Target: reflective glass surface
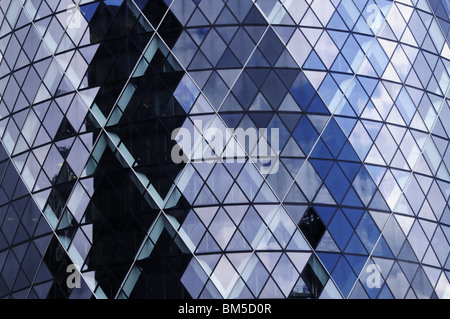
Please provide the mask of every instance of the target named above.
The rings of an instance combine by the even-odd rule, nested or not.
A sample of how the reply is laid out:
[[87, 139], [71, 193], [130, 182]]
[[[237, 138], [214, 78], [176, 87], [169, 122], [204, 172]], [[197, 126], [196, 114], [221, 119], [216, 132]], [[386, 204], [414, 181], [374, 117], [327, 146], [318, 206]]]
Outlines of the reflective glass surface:
[[450, 6], [448, 0], [245, 0], [1, 0], [0, 5], [0, 298], [226, 298], [397, 298], [450, 298]]

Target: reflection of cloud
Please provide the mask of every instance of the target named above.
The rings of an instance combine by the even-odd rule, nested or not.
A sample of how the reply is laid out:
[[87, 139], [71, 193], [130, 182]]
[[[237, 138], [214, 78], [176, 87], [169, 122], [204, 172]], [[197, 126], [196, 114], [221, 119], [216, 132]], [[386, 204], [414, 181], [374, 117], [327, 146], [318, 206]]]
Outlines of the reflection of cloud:
[[396, 269], [394, 268], [391, 272], [390, 276], [387, 280], [389, 287], [393, 293], [396, 298], [403, 298], [405, 295], [409, 287], [408, 281], [403, 273], [400, 269]]
[[230, 263], [226, 257], [222, 257], [216, 267], [213, 274], [211, 275], [211, 279], [217, 288], [224, 297], [227, 298], [231, 292], [235, 285], [239, 277], [231, 263]]
[[396, 70], [400, 76], [402, 80], [405, 80], [411, 69], [412, 68], [407, 57], [401, 48], [398, 45], [397, 49], [392, 58], [391, 61]]
[[[376, 108], [381, 115], [383, 119], [386, 119], [392, 106], [393, 106], [393, 102], [389, 94], [382, 84], [379, 84], [371, 99]], [[374, 112], [371, 109], [370, 112]]]
[[[447, 284], [446, 290], [445, 291], [442, 297], [442, 299], [450, 299], [450, 284]], [[448, 3], [450, 0], [447, 0]], [[448, 5], [450, 5], [449, 3]]]
[[287, 46], [289, 51], [296, 61], [300, 66], [303, 65], [312, 50], [311, 46], [305, 37], [300, 30], [296, 30], [290, 41]]
[[386, 200], [388, 204], [391, 209], [394, 209], [397, 202], [400, 197], [401, 193], [402, 193], [400, 188], [397, 184], [394, 177], [393, 176], [389, 171], [385, 176], [382, 182], [379, 187], [380, 191]]
[[410, 166], [410, 167], [414, 167], [420, 155], [420, 150], [416, 144], [414, 139], [411, 134], [407, 132], [402, 142], [401, 146], [401, 150], [407, 161]]
[[369, 150], [373, 143], [370, 137], [360, 122], [358, 122], [358, 123], [355, 127], [350, 137], [350, 141], [353, 146], [361, 157], [364, 158]]
[[86, 22], [80, 10], [76, 5], [72, 4], [70, 4], [67, 8], [65, 14], [67, 15], [65, 21], [66, 25], [62, 26], [65, 28], [69, 29], [74, 28], [78, 28], [76, 29], [82, 28], [83, 23], [84, 21], [84, 25], [86, 28]]
[[336, 57], [339, 52], [336, 46], [326, 32], [324, 32], [321, 37], [317, 43], [315, 47], [316, 52], [317, 52], [327, 68], [330, 68]]

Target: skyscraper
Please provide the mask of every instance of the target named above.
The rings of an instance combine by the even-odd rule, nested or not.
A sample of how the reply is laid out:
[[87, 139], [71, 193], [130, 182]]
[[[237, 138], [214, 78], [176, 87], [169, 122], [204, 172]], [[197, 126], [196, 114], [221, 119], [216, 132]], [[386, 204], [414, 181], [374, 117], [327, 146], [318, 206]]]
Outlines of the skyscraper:
[[450, 298], [450, 97], [450, 3], [446, 0], [121, 0], [88, 1], [0, 0], [0, 297], [10, 298]]

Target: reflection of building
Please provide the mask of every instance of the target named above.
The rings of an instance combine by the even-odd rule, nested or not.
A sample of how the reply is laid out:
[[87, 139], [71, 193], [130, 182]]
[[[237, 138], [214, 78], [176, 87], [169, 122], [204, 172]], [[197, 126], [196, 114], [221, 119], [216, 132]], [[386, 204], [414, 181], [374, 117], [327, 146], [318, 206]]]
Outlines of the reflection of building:
[[[170, 131], [185, 119], [185, 112], [176, 103], [171, 95], [183, 77], [183, 73], [170, 67], [172, 61], [165, 61], [167, 52], [163, 52], [156, 47], [153, 57], [146, 55], [150, 63], [145, 71], [137, 77], [129, 78], [133, 74], [133, 70], [153, 33], [148, 22], [139, 22], [136, 16], [137, 8], [132, 5], [105, 5], [101, 3], [90, 20], [89, 28], [91, 41], [100, 44], [90, 64], [88, 74], [90, 86], [101, 86], [94, 103], [106, 118], [113, 108], [124, 87], [133, 89], [132, 95], [128, 97], [128, 105], [124, 104], [121, 110], [115, 109], [119, 113], [108, 121], [108, 129], [111, 135], [121, 140], [122, 147], [133, 160], [133, 170], [151, 182], [158, 194], [167, 193], [172, 184], [173, 177], [166, 176], [165, 169], [172, 170], [174, 175], [181, 169], [172, 164], [164, 153], [164, 149], [171, 149], [174, 144], [170, 138]], [[95, 272], [95, 278], [108, 298], [114, 298], [130, 268], [147, 231], [151, 226], [158, 214], [157, 206], [152, 199], [139, 196], [145, 188], [130, 169], [124, 168], [120, 162], [121, 158], [113, 153], [116, 149], [107, 147], [100, 151], [98, 165], [93, 171], [95, 193], [87, 209], [90, 213], [87, 221], [93, 224], [93, 241], [86, 268]], [[157, 272], [161, 258], [156, 257], [148, 262], [153, 272]], [[166, 297], [170, 296], [149, 291], [145, 297]], [[153, 38], [151, 46], [147, 51], [153, 50], [152, 46], [158, 46], [159, 41]], [[165, 120], [169, 116], [179, 116], [170, 123]], [[174, 32], [181, 32], [181, 26], [173, 25]], [[147, 267], [142, 265], [144, 273]], [[105, 171], [108, 176], [104, 179]], [[163, 290], [170, 290], [169, 286]]]
[[[443, 298], [450, 297], [450, 210], [449, 139], [450, 29], [448, 0], [402, 2], [377, 0], [361, 3], [348, 0], [280, 1], [222, 0], [95, 1], [80, 5], [78, 10], [49, 7], [46, 2], [13, 0], [0, 2], [0, 131], [1, 135], [0, 158], [0, 295], [18, 298]], [[184, 127], [195, 135], [196, 123], [221, 129], [279, 128], [279, 170], [265, 175], [259, 162], [227, 163], [190, 162], [176, 165], [171, 158], [173, 130]], [[75, 264], [81, 273], [82, 288], [69, 290], [66, 283], [69, 264]], [[207, 140], [196, 140], [207, 150]], [[74, 11], [78, 23], [70, 22]]]

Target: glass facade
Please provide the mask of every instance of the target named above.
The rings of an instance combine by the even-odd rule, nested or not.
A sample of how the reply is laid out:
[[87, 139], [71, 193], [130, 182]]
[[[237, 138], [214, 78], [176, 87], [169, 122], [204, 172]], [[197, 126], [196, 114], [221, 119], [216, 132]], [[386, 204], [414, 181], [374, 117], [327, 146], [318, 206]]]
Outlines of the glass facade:
[[357, 298], [450, 298], [450, 1], [444, 0], [64, 0], [0, 0], [0, 298], [214, 298]]

